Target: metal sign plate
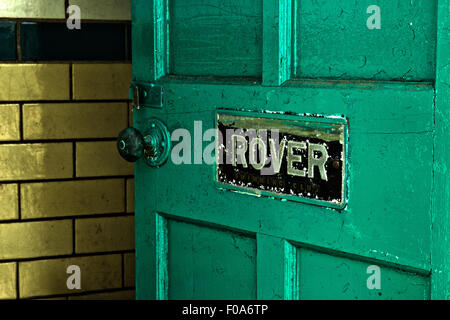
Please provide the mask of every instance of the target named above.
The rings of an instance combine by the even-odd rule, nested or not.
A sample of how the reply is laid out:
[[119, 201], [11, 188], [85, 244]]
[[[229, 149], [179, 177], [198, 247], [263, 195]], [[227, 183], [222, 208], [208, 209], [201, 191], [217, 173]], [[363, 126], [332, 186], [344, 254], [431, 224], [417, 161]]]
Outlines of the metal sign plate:
[[216, 172], [216, 178], [220, 185], [228, 189], [260, 195], [272, 196], [336, 208], [343, 208], [345, 204], [346, 139], [347, 124], [344, 118], [333, 118], [306, 116], [291, 116], [276, 114], [259, 114], [251, 117], [248, 112], [232, 112], [225, 111], [216, 113], [218, 134], [216, 154], [217, 159]]

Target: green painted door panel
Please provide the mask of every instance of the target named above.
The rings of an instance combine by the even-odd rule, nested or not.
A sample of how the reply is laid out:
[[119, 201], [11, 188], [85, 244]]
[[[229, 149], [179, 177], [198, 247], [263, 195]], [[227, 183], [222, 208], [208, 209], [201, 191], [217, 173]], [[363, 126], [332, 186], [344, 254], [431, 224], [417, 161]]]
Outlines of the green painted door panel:
[[385, 266], [379, 266], [381, 277], [380, 290], [367, 290], [367, 283], [368, 275], [367, 270], [374, 263], [359, 261], [344, 257], [339, 257], [306, 249], [301, 248], [298, 250], [300, 265], [299, 269], [300, 295], [301, 300], [317, 299], [380, 300], [410, 299], [419, 300], [429, 299], [429, 278], [425, 276], [403, 271]]
[[207, 1], [193, 0], [189, 1], [181, 0], [171, 0], [170, 5], [170, 42], [172, 50], [170, 50], [170, 69], [172, 74], [181, 75], [247, 76], [260, 77], [262, 72], [262, 0], [248, 0], [238, 3], [233, 0], [213, 0]]
[[[371, 0], [348, 1], [310, 0], [300, 0], [298, 5], [297, 40], [297, 57], [296, 76], [302, 78], [366, 79], [383, 80], [400, 80], [404, 81], [431, 80], [435, 78], [436, 15], [436, 0], [428, 0], [411, 1], [403, 0], [384, 0], [375, 2]], [[381, 9], [381, 30], [371, 30], [366, 27], [367, 19], [372, 14], [366, 14], [366, 9], [375, 4]]]
[[168, 299], [256, 299], [256, 239], [231, 231], [172, 220], [168, 217], [168, 272], [169, 276]]
[[[202, 150], [212, 142], [202, 141], [202, 133], [216, 127], [216, 112], [226, 110], [251, 115], [322, 116], [347, 120], [346, 208], [340, 210], [277, 198], [230, 191], [216, 182], [215, 164], [175, 164], [170, 159], [158, 169], [148, 167], [142, 158], [135, 163], [136, 288], [138, 299], [427, 299], [448, 297], [448, 123], [443, 120], [450, 112], [444, 107], [437, 109], [437, 101], [449, 102], [444, 79], [450, 78], [442, 61], [443, 40], [438, 31], [450, 24], [450, 10], [441, 1], [382, 1], [382, 30], [367, 30], [367, 3], [359, 0], [354, 7], [340, 1], [263, 0], [243, 4], [234, 1], [133, 0], [133, 81], [153, 82], [163, 89], [162, 107], [133, 109], [133, 127], [145, 132], [148, 119], [155, 117], [164, 122], [170, 132], [182, 128], [189, 132], [190, 162], [194, 162], [194, 150]], [[368, 288], [368, 266], [378, 266], [381, 271], [381, 288]], [[367, 58], [363, 68], [358, 64], [359, 54]], [[368, 37], [378, 51], [361, 40]], [[194, 130], [194, 122], [201, 122], [202, 130]], [[366, 34], [392, 28], [390, 33]], [[412, 19], [414, 27], [404, 24]], [[359, 33], [355, 24], [363, 24]]]
[[[248, 110], [258, 111], [258, 105], [264, 104], [268, 110], [311, 113], [316, 114], [349, 114], [349, 148], [348, 152], [349, 172], [348, 184], [349, 188], [348, 204], [345, 210], [340, 211], [288, 201], [282, 201], [221, 190], [214, 184], [214, 166], [188, 164], [176, 165], [170, 162], [157, 169], [149, 169], [143, 162], [136, 165], [137, 212], [150, 217], [156, 211], [162, 214], [249, 232], [255, 235], [261, 233], [359, 256], [402, 265], [421, 272], [430, 268], [430, 201], [432, 177], [432, 120], [431, 115], [433, 95], [429, 87], [415, 88], [411, 85], [389, 88], [368, 89], [304, 88], [285, 87], [276, 89], [258, 86], [195, 84], [182, 83], [176, 84], [169, 80], [163, 83], [165, 90], [165, 110], [139, 110], [140, 118], [135, 120], [135, 127], [142, 129], [140, 121], [155, 115], [167, 124], [170, 131], [184, 127], [194, 135], [194, 121], [202, 121], [204, 129], [213, 127], [215, 110], [222, 108], [237, 108], [246, 100]], [[153, 198], [152, 202], [141, 200], [139, 190], [145, 193]], [[157, 188], [149, 187], [151, 181], [159, 181]], [[391, 107], [392, 102], [399, 106], [394, 112]], [[370, 114], [376, 104], [379, 108], [376, 113]], [[194, 151], [193, 138], [191, 147]]]

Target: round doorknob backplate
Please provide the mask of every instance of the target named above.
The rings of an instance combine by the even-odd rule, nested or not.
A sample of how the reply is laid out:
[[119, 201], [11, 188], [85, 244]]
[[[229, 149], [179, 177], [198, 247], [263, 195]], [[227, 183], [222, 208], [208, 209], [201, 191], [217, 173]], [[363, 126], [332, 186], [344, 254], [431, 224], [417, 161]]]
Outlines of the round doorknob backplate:
[[155, 118], [151, 118], [146, 124], [144, 133], [143, 131], [146, 148], [144, 148], [144, 157], [147, 164], [152, 167], [158, 167], [164, 164], [167, 160], [169, 156], [170, 152], [171, 145], [170, 134], [168, 130], [166, 125], [161, 121]]
[[120, 154], [124, 159], [130, 162], [134, 162], [143, 157], [147, 165], [154, 167], [158, 167], [164, 164], [168, 158], [170, 151], [171, 144], [170, 139], [170, 134], [165, 124], [156, 118], [152, 118], [146, 122], [145, 129], [142, 133], [134, 128], [126, 128], [120, 133], [117, 142], [117, 147]]

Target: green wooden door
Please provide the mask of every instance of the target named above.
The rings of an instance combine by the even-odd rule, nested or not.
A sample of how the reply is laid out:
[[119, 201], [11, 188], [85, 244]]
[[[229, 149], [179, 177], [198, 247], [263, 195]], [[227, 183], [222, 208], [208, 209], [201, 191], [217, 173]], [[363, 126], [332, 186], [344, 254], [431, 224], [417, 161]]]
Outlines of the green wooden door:
[[[150, 118], [157, 118], [166, 124], [170, 132], [180, 128], [187, 129], [192, 137], [182, 155], [193, 164], [176, 164], [171, 158], [159, 168], [150, 168], [142, 158], [135, 166], [136, 222], [136, 283], [138, 299], [410, 299], [449, 298], [449, 159], [449, 66], [449, 6], [446, 0], [362, 0], [358, 1], [302, 0], [133, 0], [132, 4], [133, 34], [133, 82], [154, 83], [157, 94], [152, 106], [132, 110], [134, 127], [144, 132]], [[346, 124], [345, 177], [345, 204], [338, 207], [275, 196], [259, 196], [218, 185], [215, 164], [195, 164], [195, 148], [206, 148], [211, 142], [201, 140], [205, 131], [216, 126], [217, 113], [225, 110], [230, 114], [244, 112], [251, 116], [273, 117], [342, 119]]]

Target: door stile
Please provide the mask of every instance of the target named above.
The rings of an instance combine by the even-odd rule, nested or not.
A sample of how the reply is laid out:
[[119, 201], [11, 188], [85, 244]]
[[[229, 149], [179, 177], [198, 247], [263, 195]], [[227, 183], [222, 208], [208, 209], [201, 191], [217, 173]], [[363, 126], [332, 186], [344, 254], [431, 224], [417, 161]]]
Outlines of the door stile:
[[437, 55], [436, 68], [435, 99], [434, 120], [435, 124], [434, 137], [434, 166], [433, 177], [434, 175], [432, 206], [432, 240], [431, 263], [432, 268], [431, 279], [431, 299], [450, 299], [450, 186], [450, 77], [450, 7], [447, 0], [438, 0], [437, 27]]
[[132, 65], [134, 81], [149, 82], [153, 82], [168, 74], [169, 70], [169, 0], [149, 0], [145, 1], [137, 0], [132, 0], [132, 49], [133, 61]]
[[284, 242], [284, 257], [285, 261], [284, 278], [284, 300], [300, 300], [300, 290], [299, 269], [298, 252], [298, 248], [285, 239]]
[[263, 0], [263, 53], [262, 84], [268, 86], [279, 86], [291, 78], [292, 49], [292, 3], [296, 0]]
[[156, 300], [168, 300], [168, 283], [169, 279], [168, 272], [168, 226], [167, 219], [155, 212], [156, 236], [156, 278]]
[[261, 233], [257, 233], [256, 239], [257, 243], [257, 299], [262, 300], [299, 300], [299, 291], [297, 253], [297, 248], [284, 239], [268, 235]]
[[[133, 82], [154, 82], [168, 71], [168, 0], [132, 0], [131, 4], [132, 24], [132, 68]], [[134, 170], [135, 180], [135, 236], [136, 258], [136, 300], [152, 300], [162, 295], [157, 295], [157, 289], [162, 287], [157, 282], [159, 278], [157, 272], [157, 252], [156, 225], [158, 216], [155, 211], [156, 207], [156, 200], [151, 196], [156, 194], [156, 184], [146, 185], [142, 172], [147, 169], [144, 162], [136, 162]], [[141, 119], [142, 110], [133, 109], [133, 126], [138, 126]], [[157, 172], [153, 170], [149, 174], [157, 181]]]
[[300, 57], [298, 53], [298, 43], [297, 38], [298, 40], [299, 24], [299, 13], [300, 15], [299, 6], [299, 0], [291, 0], [291, 44], [290, 53], [291, 57], [290, 64], [290, 78], [297, 78], [297, 69]]

